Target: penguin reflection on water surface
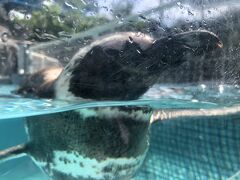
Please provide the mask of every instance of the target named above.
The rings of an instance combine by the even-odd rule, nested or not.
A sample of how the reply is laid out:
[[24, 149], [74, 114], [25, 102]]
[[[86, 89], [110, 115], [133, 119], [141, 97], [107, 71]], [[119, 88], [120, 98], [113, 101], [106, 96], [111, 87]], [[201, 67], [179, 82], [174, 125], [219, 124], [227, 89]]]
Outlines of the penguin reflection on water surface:
[[[53, 179], [61, 180], [76, 179], [129, 179], [133, 177], [145, 158], [148, 148], [150, 119], [153, 111], [147, 107], [120, 106], [122, 107], [102, 107], [83, 109], [78, 109], [70, 111], [31, 117], [26, 118], [26, 127], [29, 138], [29, 140], [26, 144], [13, 147], [0, 152], [0, 159], [12, 157], [22, 153], [30, 155], [35, 162]], [[25, 96], [34, 96], [44, 98], [51, 98], [67, 100], [80, 101], [85, 99], [90, 100], [130, 100], [137, 99], [147, 91], [152, 85], [156, 83], [158, 78], [164, 70], [178, 66], [184, 62], [187, 56], [192, 56], [201, 55], [222, 47], [222, 43], [216, 35], [210, 32], [198, 30], [177, 34], [173, 36], [155, 40], [146, 35], [142, 36], [136, 36], [135, 33], [119, 33], [107, 36], [81, 49], [64, 69], [49, 69], [41, 71], [29, 77], [26, 82], [17, 92]]]

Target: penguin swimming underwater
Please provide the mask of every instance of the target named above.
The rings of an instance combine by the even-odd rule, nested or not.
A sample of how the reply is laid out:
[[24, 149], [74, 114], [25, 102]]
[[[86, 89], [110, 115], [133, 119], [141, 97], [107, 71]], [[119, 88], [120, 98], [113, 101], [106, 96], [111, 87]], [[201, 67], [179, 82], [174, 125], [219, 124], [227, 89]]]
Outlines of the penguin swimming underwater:
[[[147, 153], [149, 142], [149, 130], [152, 111], [149, 107], [121, 106], [123, 107], [102, 107], [85, 109], [81, 109], [58, 113], [29, 117], [26, 120], [26, 127], [29, 138], [29, 140], [26, 144], [13, 147], [0, 152], [0, 159], [11, 157], [24, 153], [28, 154], [51, 178], [59, 180], [64, 179], [131, 179], [141, 165]], [[52, 98], [79, 101], [83, 99], [104, 100], [128, 100], [137, 99], [149, 89], [153, 84], [157, 82], [157, 78], [166, 68], [172, 68], [181, 64], [185, 61], [185, 57], [189, 55], [198, 55], [203, 53], [207, 53], [223, 45], [216, 35], [207, 31], [190, 31], [192, 32], [181, 33], [170, 37], [154, 40], [148, 36], [137, 36], [133, 33], [120, 33], [104, 37], [100, 40], [96, 41], [80, 50], [72, 59], [68, 65], [63, 69], [50, 69], [39, 72], [29, 77], [26, 82], [17, 92], [26, 96], [30, 94], [44, 98]]]

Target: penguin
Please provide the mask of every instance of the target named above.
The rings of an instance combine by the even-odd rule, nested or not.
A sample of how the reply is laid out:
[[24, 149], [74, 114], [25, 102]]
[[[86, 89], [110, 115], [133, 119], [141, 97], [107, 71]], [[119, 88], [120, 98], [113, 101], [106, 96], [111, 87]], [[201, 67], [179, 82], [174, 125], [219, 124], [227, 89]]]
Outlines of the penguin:
[[[26, 81], [17, 92], [19, 94], [31, 95], [43, 98], [51, 98], [66, 100], [80, 100], [84, 99], [105, 100], [131, 100], [136, 99], [146, 92], [150, 87], [156, 83], [162, 72], [168, 69], [172, 69], [184, 63], [187, 56], [193, 57], [207, 53], [223, 46], [222, 42], [214, 33], [204, 30], [197, 30], [176, 34], [171, 36], [158, 39], [154, 39], [148, 35], [131, 32], [126, 32], [111, 34], [93, 42], [90, 45], [80, 49], [73, 57], [64, 70], [57, 69], [52, 70], [57, 73], [51, 73], [52, 69], [43, 70], [31, 76]], [[56, 77], [52, 79], [48, 79], [49, 74]]]
[[[58, 180], [107, 179], [114, 179], [119, 180], [130, 179], [134, 176], [144, 160], [148, 151], [149, 143], [149, 129], [152, 123], [156, 121], [152, 119], [154, 114], [152, 109], [147, 106], [126, 106], [107, 107], [96, 107], [84, 109], [77, 109], [63, 112], [27, 117], [25, 125], [29, 140], [24, 144], [18, 145], [2, 151], [0, 151], [0, 160], [10, 159], [22, 154], [26, 154], [30, 156], [36, 164], [53, 179]], [[98, 100], [96, 101], [111, 100], [130, 100], [137, 99], [147, 91], [153, 84], [157, 83], [157, 79], [165, 69], [173, 68], [178, 66], [185, 62], [186, 56], [197, 56], [214, 50], [223, 46], [223, 42], [213, 33], [208, 31], [201, 30], [186, 32], [155, 40], [149, 36], [144, 34], [140, 36], [133, 32], [116, 33], [102, 38], [79, 50], [65, 68], [54, 68], [43, 70], [32, 75], [26, 81], [16, 92], [24, 96], [59, 99], [69, 101]]]

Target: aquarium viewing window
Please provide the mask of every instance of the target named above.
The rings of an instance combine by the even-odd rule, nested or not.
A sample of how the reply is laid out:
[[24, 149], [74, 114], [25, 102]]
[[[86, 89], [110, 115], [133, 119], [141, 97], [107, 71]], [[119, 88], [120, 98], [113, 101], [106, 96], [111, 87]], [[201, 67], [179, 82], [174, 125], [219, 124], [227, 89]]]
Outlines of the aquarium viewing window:
[[0, 178], [5, 180], [32, 179], [49, 180], [72, 179], [76, 180], [89, 179], [134, 179], [138, 180], [153, 179], [240, 179], [240, 61], [240, 2], [235, 0], [76, 0], [1, 0], [0, 6]]

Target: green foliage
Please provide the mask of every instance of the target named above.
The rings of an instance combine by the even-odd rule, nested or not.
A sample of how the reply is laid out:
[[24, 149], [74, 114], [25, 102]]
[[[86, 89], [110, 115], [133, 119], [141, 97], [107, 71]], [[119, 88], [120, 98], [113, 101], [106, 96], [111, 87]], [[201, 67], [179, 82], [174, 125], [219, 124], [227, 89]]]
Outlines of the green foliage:
[[22, 25], [27, 29], [28, 29], [30, 35], [30, 39], [33, 38], [39, 40], [48, 40], [49, 38], [50, 37], [44, 39], [42, 35], [46, 34], [50, 35], [53, 39], [55, 37], [59, 37], [60, 32], [64, 32], [66, 34], [70, 34], [80, 32], [97, 25], [100, 24], [107, 22], [107, 19], [102, 17], [92, 16], [87, 16], [85, 13], [81, 12], [80, 6], [76, 9], [75, 10], [67, 11], [62, 12], [62, 10], [59, 4], [54, 4], [50, 6], [44, 6], [40, 9], [32, 11], [30, 18], [18, 19], [16, 17], [15, 22], [16, 22]]

